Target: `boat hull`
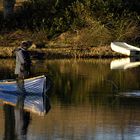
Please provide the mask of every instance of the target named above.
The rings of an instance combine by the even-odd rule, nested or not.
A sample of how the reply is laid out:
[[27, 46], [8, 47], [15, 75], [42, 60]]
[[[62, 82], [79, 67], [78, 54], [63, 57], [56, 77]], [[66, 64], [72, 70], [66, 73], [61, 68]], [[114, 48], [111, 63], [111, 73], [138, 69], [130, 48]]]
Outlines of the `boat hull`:
[[136, 56], [140, 57], [140, 48], [130, 45], [124, 42], [111, 42], [111, 49], [116, 52], [120, 53], [127, 56]]
[[1, 92], [8, 93], [13, 93], [17, 94], [22, 92], [22, 89], [20, 88], [23, 88], [23, 92], [26, 92], [28, 94], [37, 94], [41, 95], [44, 90], [46, 90], [46, 78], [43, 74], [42, 76], [38, 76], [33, 78], [24, 79], [24, 82], [23, 83], [19, 82], [18, 82], [15, 80], [11, 81], [13, 80], [8, 81], [10, 80], [4, 80], [0, 81], [0, 94]]

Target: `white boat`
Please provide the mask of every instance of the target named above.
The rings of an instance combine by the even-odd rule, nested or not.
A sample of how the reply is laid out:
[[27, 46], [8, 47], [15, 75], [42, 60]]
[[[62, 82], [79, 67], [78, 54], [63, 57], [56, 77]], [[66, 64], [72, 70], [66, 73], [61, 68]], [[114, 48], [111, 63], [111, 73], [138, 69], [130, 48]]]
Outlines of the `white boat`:
[[6, 80], [4, 80], [0, 81], [0, 101], [5, 104], [9, 104], [15, 106], [20, 102], [24, 102], [24, 109], [40, 115], [44, 115], [46, 112], [48, 108], [49, 102], [46, 102], [46, 96], [45, 94], [49, 88], [49, 83], [47, 83], [46, 76], [42, 75], [43, 76], [38, 76], [33, 78], [29, 78], [24, 80], [24, 89], [22, 93], [21, 88], [20, 90], [16, 81]]
[[127, 56], [139, 56], [140, 58], [140, 48], [130, 45], [124, 42], [111, 42], [111, 49], [116, 52], [120, 53]]
[[110, 69], [125, 69], [123, 70], [127, 69], [137, 67], [140, 65], [140, 59], [137, 59], [136, 57], [136, 59], [128, 57], [129, 58], [116, 59], [111, 61], [110, 65]]

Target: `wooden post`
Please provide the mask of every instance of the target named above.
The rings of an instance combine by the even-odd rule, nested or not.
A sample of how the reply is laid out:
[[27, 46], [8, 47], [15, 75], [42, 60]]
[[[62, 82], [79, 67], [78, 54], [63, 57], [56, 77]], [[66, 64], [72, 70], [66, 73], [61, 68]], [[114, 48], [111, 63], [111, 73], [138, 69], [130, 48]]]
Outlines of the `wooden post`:
[[16, 2], [16, 0], [3, 0], [3, 9], [4, 19], [7, 19], [13, 16], [14, 10], [14, 6]]

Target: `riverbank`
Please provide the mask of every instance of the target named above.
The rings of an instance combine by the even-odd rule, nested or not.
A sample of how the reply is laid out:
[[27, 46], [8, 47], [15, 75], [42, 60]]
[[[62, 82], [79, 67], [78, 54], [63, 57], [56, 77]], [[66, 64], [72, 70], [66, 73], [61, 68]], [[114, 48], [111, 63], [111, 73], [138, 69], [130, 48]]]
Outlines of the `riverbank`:
[[112, 51], [109, 46], [99, 46], [101, 47], [90, 48], [86, 48], [82, 49], [82, 48], [64, 47], [59, 48], [61, 47], [59, 47], [43, 49], [37, 49], [31, 50], [32, 56], [35, 58], [46, 58], [50, 59], [55, 58], [59, 59], [62, 58], [109, 58], [118, 57], [122, 57], [121, 55]]
[[82, 38], [82, 40], [80, 34], [75, 33], [71, 32], [67, 32], [60, 35], [50, 40], [47, 38], [45, 33], [41, 32], [35, 32], [33, 33], [28, 31], [24, 31], [18, 30], [19, 31], [15, 31], [8, 33], [1, 34], [0, 39], [0, 58], [10, 58], [14, 57], [12, 53], [12, 52], [15, 48], [20, 46], [20, 43], [24, 40], [32, 40], [34, 44], [32, 46], [30, 49], [31, 54], [33, 58], [42, 59], [51, 59], [70, 58], [106, 58], [123, 57], [122, 55], [111, 50], [111, 49], [110, 45], [96, 45], [94, 41], [92, 39], [87, 41]]
[[[70, 58], [109, 58], [120, 57], [124, 57], [121, 54], [114, 52], [111, 50], [110, 46], [102, 46], [90, 48], [78, 48], [70, 47], [62, 47], [52, 46], [48, 48], [36, 48], [32, 47], [29, 51], [30, 51], [32, 58], [39, 59], [53, 59]], [[12, 53], [15, 47], [0, 47], [0, 58], [10, 58], [14, 57]]]

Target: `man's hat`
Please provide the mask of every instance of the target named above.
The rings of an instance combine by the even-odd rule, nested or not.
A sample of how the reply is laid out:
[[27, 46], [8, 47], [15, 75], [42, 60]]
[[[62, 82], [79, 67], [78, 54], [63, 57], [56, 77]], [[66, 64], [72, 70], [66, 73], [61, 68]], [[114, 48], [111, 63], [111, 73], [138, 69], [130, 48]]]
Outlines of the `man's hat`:
[[30, 47], [32, 45], [32, 41], [22, 41], [21, 43], [21, 47]]

